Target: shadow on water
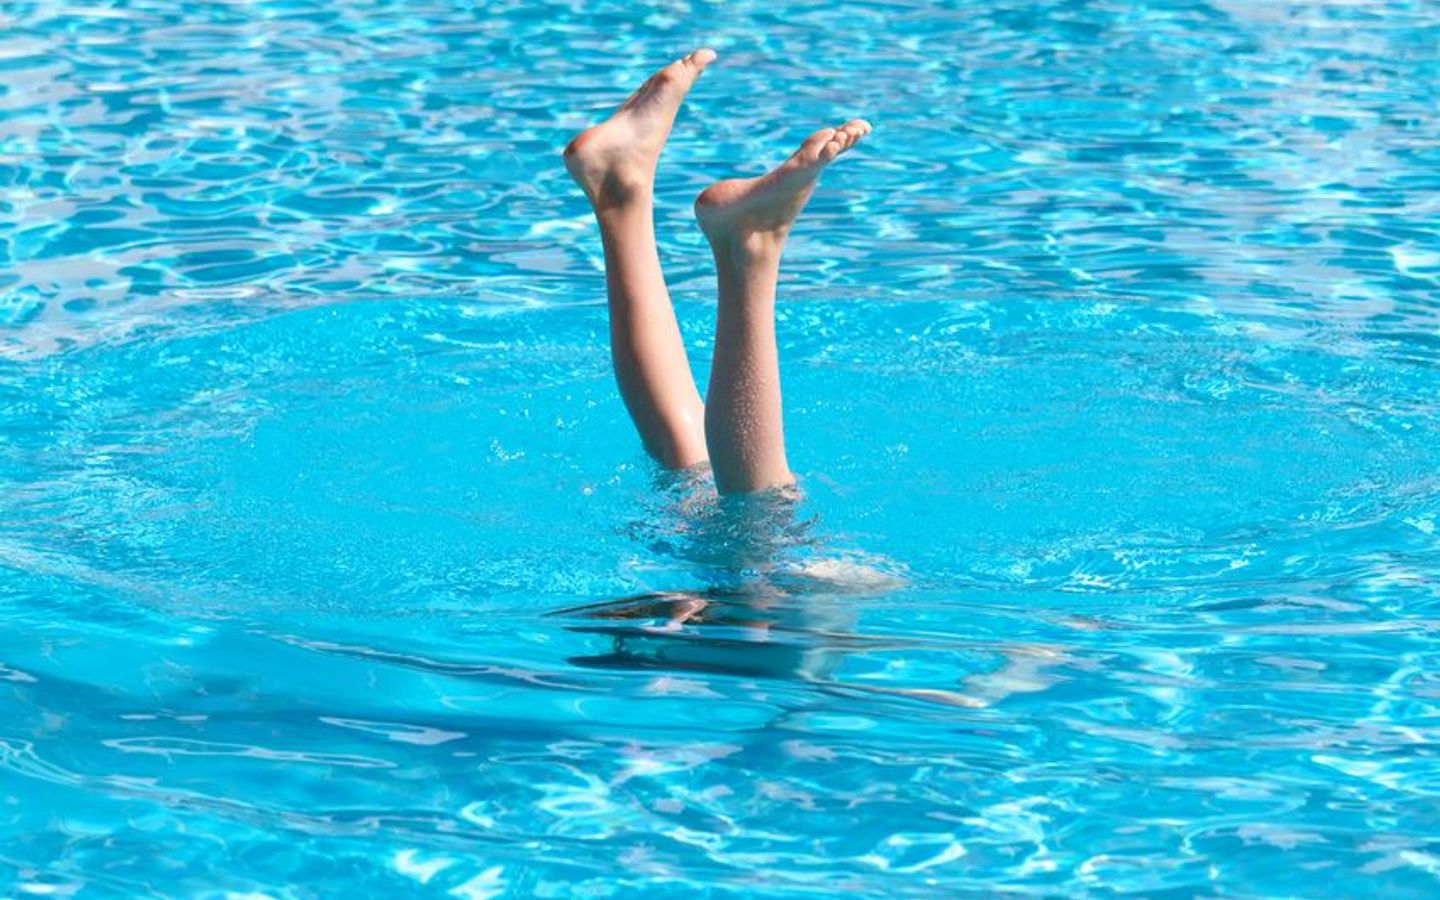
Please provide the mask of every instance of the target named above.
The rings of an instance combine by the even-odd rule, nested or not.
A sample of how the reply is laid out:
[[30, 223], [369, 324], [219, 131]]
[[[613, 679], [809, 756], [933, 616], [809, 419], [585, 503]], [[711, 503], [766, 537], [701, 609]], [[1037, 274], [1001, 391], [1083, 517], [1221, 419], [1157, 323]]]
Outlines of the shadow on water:
[[563, 610], [552, 615], [573, 617], [584, 623], [569, 626], [569, 631], [609, 638], [609, 652], [570, 658], [572, 664], [595, 668], [670, 669], [756, 677], [793, 678], [823, 681], [833, 672], [842, 653], [865, 646], [865, 638], [856, 632], [857, 610], [835, 594], [792, 594], [782, 591], [713, 588], [697, 591], [655, 592]]
[[860, 603], [903, 589], [908, 583], [893, 563], [836, 552], [813, 514], [807, 514], [800, 489], [793, 486], [741, 497], [717, 496], [704, 469], [660, 475], [654, 500], [626, 529], [631, 538], [647, 548], [652, 558], [679, 564], [675, 576], [702, 586], [675, 590], [654, 590], [558, 610], [548, 615], [576, 620], [567, 630], [609, 640], [606, 652], [570, 658], [575, 665], [596, 668], [689, 670], [709, 673], [824, 681], [844, 653], [868, 642], [857, 631]]
[[1043, 652], [1005, 653], [997, 671], [972, 673], [957, 687], [861, 684], [840, 671], [846, 660], [898, 649], [895, 635], [865, 632], [862, 615], [911, 588], [903, 567], [894, 561], [841, 548], [838, 537], [824, 533], [817, 516], [806, 510], [801, 492], [793, 487], [745, 497], [719, 497], [701, 472], [665, 477], [653, 505], [627, 528], [630, 536], [657, 557], [680, 565], [663, 570], [699, 586], [651, 590], [552, 611], [546, 615], [569, 620], [565, 630], [595, 640], [595, 652], [568, 657], [571, 664], [590, 669], [672, 672], [799, 681], [826, 691], [880, 695], [972, 708], [988, 706], [1013, 692], [1042, 689], [1054, 680], [1044, 672], [1057, 662], [1056, 655]]

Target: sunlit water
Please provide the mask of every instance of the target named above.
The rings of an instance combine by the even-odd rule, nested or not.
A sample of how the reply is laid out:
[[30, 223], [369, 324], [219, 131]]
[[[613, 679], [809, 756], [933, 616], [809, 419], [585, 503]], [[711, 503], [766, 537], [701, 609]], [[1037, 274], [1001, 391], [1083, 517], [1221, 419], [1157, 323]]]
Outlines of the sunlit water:
[[[8, 2], [0, 13], [0, 894], [328, 896], [735, 896], [1045, 894], [1434, 896], [1440, 881], [1440, 9], [1425, 0], [1126, 2], [571, 4], [359, 0]], [[798, 509], [730, 510], [656, 472], [644, 458], [609, 377], [598, 237], [555, 151], [654, 67], [701, 43], [721, 51], [682, 115], [661, 170], [661, 249], [699, 377], [707, 376], [714, 277], [688, 202], [710, 180], [771, 165], [812, 128], [865, 114], [876, 132], [825, 179], [787, 255], [779, 318], [792, 458], [806, 492]]]

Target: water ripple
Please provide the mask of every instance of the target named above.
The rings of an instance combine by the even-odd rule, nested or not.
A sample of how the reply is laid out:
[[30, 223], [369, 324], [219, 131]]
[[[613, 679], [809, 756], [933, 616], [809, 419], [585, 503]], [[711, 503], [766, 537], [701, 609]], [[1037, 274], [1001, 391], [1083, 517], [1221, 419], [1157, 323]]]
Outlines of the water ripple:
[[[990, 893], [1431, 896], [1437, 877], [1435, 748], [1440, 741], [1440, 339], [1440, 135], [1434, 114], [1440, 20], [1431, 4], [1401, 0], [1260, 4], [1225, 0], [661, 5], [572, 0], [0, 3], [0, 848], [0, 894], [354, 894], [924, 897]], [[657, 231], [682, 330], [703, 380], [712, 337], [713, 269], [688, 204], [711, 179], [761, 171], [818, 122], [865, 114], [877, 131], [826, 178], [788, 246], [778, 317], [792, 455], [804, 501], [737, 511], [648, 467], [610, 382], [599, 241], [555, 151], [657, 64], [702, 41], [721, 50], [678, 121], [658, 182]]]

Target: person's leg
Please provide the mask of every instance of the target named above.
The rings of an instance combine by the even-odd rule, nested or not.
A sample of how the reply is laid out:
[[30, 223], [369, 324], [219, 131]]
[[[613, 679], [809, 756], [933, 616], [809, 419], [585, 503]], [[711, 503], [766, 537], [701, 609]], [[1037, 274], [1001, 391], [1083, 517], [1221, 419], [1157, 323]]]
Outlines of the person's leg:
[[706, 66], [715, 58], [714, 52], [703, 48], [658, 71], [605, 122], [581, 133], [565, 148], [565, 166], [590, 199], [600, 230], [604, 250], [613, 365], [620, 391], [648, 452], [668, 468], [682, 468], [706, 461], [707, 455], [703, 429], [703, 405], [693, 379], [663, 276], [655, 242], [653, 218], [653, 183], [657, 162], [683, 98]]
[[696, 200], [696, 214], [713, 250], [717, 271], [719, 295], [713, 363], [705, 410], [705, 435], [717, 488], [723, 493], [749, 493], [793, 482], [784, 447], [778, 358], [774, 330], [774, 305], [781, 252], [791, 225], [807, 202], [822, 169], [871, 130], [868, 123], [856, 119], [837, 129], [824, 129], [808, 137], [795, 154], [775, 170], [757, 178], [724, 180], [704, 190]]

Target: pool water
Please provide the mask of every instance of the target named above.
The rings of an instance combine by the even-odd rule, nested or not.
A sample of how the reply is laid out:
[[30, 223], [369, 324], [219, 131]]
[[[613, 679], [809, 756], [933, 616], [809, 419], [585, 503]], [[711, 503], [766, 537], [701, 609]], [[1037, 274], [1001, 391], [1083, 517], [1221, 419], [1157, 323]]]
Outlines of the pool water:
[[[358, 0], [7, 0], [0, 21], [0, 895], [110, 896], [799, 897], [830, 895], [1434, 896], [1440, 886], [1440, 7], [1423, 0], [606, 3]], [[805, 489], [798, 508], [731, 508], [647, 463], [610, 379], [598, 234], [556, 151], [655, 67], [702, 43], [721, 52], [685, 107], [661, 167], [658, 213], [662, 255], [698, 377], [707, 377], [715, 283], [689, 201], [711, 179], [763, 170], [813, 128], [864, 114], [876, 132], [828, 174], [789, 245], [778, 313], [791, 458]]]

